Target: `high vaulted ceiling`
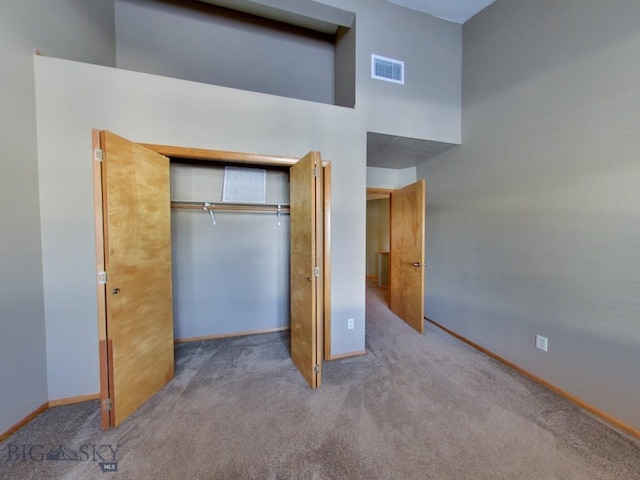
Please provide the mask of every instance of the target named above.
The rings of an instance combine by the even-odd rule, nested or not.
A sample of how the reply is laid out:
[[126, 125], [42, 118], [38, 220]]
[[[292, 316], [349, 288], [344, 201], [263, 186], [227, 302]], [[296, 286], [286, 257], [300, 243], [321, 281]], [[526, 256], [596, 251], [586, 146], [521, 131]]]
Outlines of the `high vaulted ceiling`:
[[386, 0], [392, 3], [437, 17], [461, 24], [465, 22], [496, 0]]

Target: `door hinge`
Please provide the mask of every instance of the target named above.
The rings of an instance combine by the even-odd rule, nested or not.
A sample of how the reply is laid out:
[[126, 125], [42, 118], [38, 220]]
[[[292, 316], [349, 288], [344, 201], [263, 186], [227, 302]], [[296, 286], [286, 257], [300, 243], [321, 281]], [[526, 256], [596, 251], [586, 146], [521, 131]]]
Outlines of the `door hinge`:
[[319, 171], [317, 166], [314, 166], [313, 171], [313, 173], [314, 177], [318, 177], [319, 175]]
[[313, 272], [315, 277], [319, 277], [320, 275], [320, 269], [319, 267], [315, 267]]
[[110, 398], [107, 398], [102, 401], [103, 409], [103, 410], [107, 411], [111, 411], [112, 407], [112, 403]]
[[104, 161], [103, 160], [103, 150], [99, 148], [95, 148], [97, 149], [94, 149], [94, 160], [100, 162]]
[[98, 272], [98, 284], [103, 285], [105, 285], [107, 282], [108, 277], [106, 271], [102, 271]]
[[315, 374], [319, 374], [320, 372], [320, 365], [318, 364], [316, 364], [313, 369], [313, 370]]

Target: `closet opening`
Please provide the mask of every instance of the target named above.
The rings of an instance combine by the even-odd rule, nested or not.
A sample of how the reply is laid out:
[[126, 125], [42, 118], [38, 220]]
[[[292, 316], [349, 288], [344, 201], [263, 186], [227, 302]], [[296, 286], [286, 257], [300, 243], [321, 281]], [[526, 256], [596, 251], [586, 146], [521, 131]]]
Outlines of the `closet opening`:
[[290, 326], [290, 230], [289, 167], [250, 165], [227, 162], [206, 162], [171, 157], [170, 161], [174, 334], [176, 343], [289, 330]]
[[396, 190], [373, 188], [367, 188], [367, 290], [385, 301], [393, 312], [420, 333], [424, 333], [425, 238], [426, 180], [422, 179]]
[[312, 389], [321, 386], [322, 360], [331, 359], [330, 332], [330, 253], [331, 163], [322, 161], [319, 152], [310, 152], [301, 159], [135, 143], [107, 131], [93, 131], [97, 266], [102, 418], [102, 428], [116, 427], [174, 377], [174, 342], [291, 330], [290, 358]]

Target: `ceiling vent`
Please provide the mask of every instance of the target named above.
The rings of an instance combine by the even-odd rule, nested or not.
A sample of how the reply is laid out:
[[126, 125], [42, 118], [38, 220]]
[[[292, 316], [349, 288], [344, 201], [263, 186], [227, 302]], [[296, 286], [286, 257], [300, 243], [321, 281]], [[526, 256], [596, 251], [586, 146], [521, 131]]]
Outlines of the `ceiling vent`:
[[404, 84], [404, 62], [381, 56], [372, 54], [371, 59], [371, 75], [373, 79], [376, 79], [390, 82], [398, 84]]

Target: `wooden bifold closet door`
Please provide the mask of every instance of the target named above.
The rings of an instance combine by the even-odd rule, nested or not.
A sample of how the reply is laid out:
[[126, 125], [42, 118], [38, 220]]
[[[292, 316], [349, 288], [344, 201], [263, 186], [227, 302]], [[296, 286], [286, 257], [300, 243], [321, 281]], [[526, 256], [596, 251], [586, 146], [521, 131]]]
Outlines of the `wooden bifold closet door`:
[[171, 253], [171, 220], [169, 190], [169, 159], [152, 151], [109, 132], [101, 132], [102, 160], [101, 164], [104, 254], [106, 280], [104, 296], [106, 309], [106, 344], [101, 345], [101, 370], [106, 365], [109, 379], [101, 384], [108, 387], [108, 399], [102, 394], [103, 426], [116, 427], [174, 377], [174, 354]]
[[311, 388], [320, 387], [321, 383], [324, 290], [323, 281], [324, 276], [323, 235], [323, 170], [319, 152], [311, 152], [290, 168], [291, 262], [290, 260], [291, 282], [291, 355], [293, 362], [302, 374]]
[[329, 322], [323, 307], [331, 298], [325, 287], [325, 271], [330, 263], [324, 257], [324, 198], [323, 167], [319, 152], [311, 152], [300, 160], [163, 146], [137, 144], [109, 132], [96, 130], [93, 135], [96, 160], [94, 174], [97, 251], [102, 427], [117, 427], [174, 377], [174, 351], [171, 237], [170, 165], [165, 153], [179, 157], [215, 161], [228, 158], [256, 164], [290, 165], [291, 263], [291, 359], [312, 389], [321, 385], [324, 322]]

